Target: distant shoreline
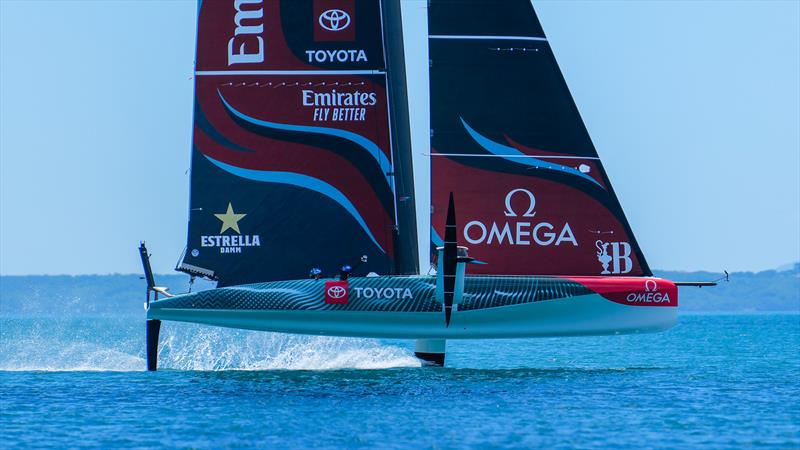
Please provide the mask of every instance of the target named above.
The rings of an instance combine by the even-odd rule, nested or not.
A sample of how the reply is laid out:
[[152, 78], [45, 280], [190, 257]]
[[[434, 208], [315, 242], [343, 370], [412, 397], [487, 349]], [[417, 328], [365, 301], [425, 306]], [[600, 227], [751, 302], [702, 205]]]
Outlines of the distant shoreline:
[[[104, 316], [142, 314], [145, 291], [145, 286], [140, 274], [112, 274], [108, 275], [0, 275], [0, 313], [4, 316], [11, 314], [32, 315], [71, 315], [77, 312], [84, 316], [100, 315]], [[720, 282], [717, 287], [695, 288], [681, 288], [679, 296], [679, 313], [683, 315], [706, 314], [756, 314], [795, 313], [800, 312], [800, 263], [795, 263], [794, 270], [751, 272], [735, 272], [730, 274], [730, 282]], [[654, 275], [676, 281], [711, 281], [721, 278], [722, 274], [711, 272], [685, 272], [656, 270]], [[185, 292], [189, 287], [189, 276], [182, 274], [162, 274], [156, 276], [158, 284], [169, 287], [172, 293]], [[192, 287], [193, 291], [214, 288], [216, 284], [199, 278]]]

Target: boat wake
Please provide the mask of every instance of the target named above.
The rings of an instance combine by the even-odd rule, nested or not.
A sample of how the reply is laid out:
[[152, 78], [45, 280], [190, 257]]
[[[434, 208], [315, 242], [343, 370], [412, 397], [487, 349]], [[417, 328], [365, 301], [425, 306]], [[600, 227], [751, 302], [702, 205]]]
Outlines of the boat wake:
[[[419, 367], [420, 363], [409, 349], [385, 344], [378, 340], [289, 335], [207, 327], [189, 324], [165, 323], [162, 327], [159, 369], [210, 371], [237, 370], [325, 370], [348, 369], [381, 369], [403, 367]], [[144, 323], [140, 318], [130, 319], [63, 320], [55, 319], [17, 319], [1, 318], [0, 323], [0, 371], [99, 371], [124, 372], [145, 370], [144, 343]]]
[[409, 351], [399, 347], [383, 345], [378, 340], [290, 335], [182, 325], [181, 328], [195, 328], [195, 333], [187, 333], [183, 330], [168, 331], [166, 335], [162, 335], [159, 359], [161, 367], [183, 370], [314, 370], [353, 369], [382, 369], [400, 367], [417, 367], [421, 364]]

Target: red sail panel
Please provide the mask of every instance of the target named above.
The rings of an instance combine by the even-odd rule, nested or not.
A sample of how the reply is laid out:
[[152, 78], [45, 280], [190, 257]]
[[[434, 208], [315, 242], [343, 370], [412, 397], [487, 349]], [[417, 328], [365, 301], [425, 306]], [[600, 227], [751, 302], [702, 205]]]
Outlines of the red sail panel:
[[623, 225], [600, 201], [571, 186], [541, 178], [522, 174], [499, 174], [494, 171], [467, 166], [435, 152], [431, 159], [432, 183], [432, 225], [435, 230], [444, 230], [449, 192], [455, 193], [459, 244], [469, 247], [471, 256], [487, 264], [470, 266], [470, 273], [477, 274], [607, 275], [616, 274], [642, 274], [641, 264], [630, 246], [630, 239]]
[[210, 0], [202, 2], [199, 17], [196, 70], [201, 71], [305, 70], [312, 69], [377, 70], [385, 67], [379, 1], [333, 0], [293, 1], [261, 0]]
[[611, 301], [629, 306], [662, 307], [678, 307], [678, 289], [674, 282], [660, 278], [602, 277], [569, 277], [571, 281], [578, 283]]

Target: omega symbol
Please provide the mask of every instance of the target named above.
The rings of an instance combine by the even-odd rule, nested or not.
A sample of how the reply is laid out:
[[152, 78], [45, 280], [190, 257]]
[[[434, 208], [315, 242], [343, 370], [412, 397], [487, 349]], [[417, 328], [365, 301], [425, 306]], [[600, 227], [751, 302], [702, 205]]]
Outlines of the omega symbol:
[[516, 213], [511, 206], [511, 202], [513, 195], [519, 192], [523, 192], [528, 195], [529, 201], [529, 205], [527, 211], [523, 215], [523, 217], [532, 217], [536, 214], [534, 211], [536, 202], [535, 197], [532, 192], [526, 189], [522, 188], [519, 188], [509, 191], [505, 198], [505, 203], [506, 209], [504, 213], [506, 217], [517, 217]]

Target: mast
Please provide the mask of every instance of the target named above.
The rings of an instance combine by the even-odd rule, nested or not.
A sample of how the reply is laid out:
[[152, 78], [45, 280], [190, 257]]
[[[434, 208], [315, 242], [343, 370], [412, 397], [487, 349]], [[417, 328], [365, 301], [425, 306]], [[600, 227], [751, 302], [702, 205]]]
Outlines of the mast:
[[406, 73], [401, 9], [400, 0], [381, 0], [383, 23], [384, 45], [389, 90], [392, 146], [393, 152], [396, 208], [397, 218], [396, 247], [397, 251], [396, 264], [396, 274], [419, 274], [417, 225], [416, 220], [416, 200], [414, 194], [414, 181]]

